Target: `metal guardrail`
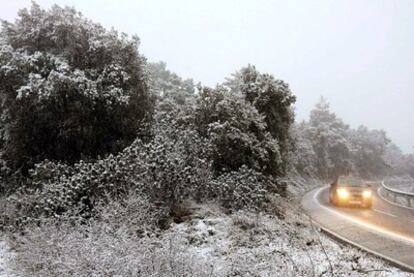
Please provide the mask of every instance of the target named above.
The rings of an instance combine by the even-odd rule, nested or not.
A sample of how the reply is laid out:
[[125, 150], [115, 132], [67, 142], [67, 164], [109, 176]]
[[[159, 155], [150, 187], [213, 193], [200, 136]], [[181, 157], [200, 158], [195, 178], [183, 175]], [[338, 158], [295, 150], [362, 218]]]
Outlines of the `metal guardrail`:
[[393, 188], [390, 187], [385, 184], [385, 181], [381, 181], [381, 189], [384, 193], [386, 195], [383, 195], [389, 199], [387, 200], [389, 200], [397, 204], [412, 208], [414, 207], [414, 193], [409, 192], [400, 190]]

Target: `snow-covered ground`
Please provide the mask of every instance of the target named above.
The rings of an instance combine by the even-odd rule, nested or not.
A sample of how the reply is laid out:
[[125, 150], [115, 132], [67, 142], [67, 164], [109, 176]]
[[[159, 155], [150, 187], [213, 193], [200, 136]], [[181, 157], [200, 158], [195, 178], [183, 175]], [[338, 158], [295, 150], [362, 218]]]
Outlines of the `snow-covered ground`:
[[[73, 236], [58, 236], [60, 240], [53, 239], [48, 251], [34, 257], [31, 265], [46, 264], [51, 261], [59, 262], [58, 270], [67, 262], [76, 268], [80, 268], [76, 276], [101, 276], [90, 274], [91, 263], [83, 267], [82, 263], [94, 256], [90, 261], [95, 261], [100, 269], [107, 263], [98, 264], [104, 259], [119, 259], [123, 264], [126, 258], [125, 267], [130, 267], [126, 272], [117, 272], [125, 268], [119, 268], [113, 272], [116, 276], [136, 276], [133, 272], [139, 272], [141, 276], [301, 276], [411, 276], [370, 255], [345, 245], [339, 244], [319, 231], [311, 223], [299, 210], [282, 204], [283, 217], [245, 212], [240, 212], [230, 215], [224, 214], [215, 204], [194, 205], [191, 218], [182, 223], [172, 224], [170, 228], [156, 236], [145, 237], [136, 242], [136, 246], [131, 246], [131, 242], [126, 242], [127, 247], [114, 243], [106, 245], [97, 245], [89, 238]], [[18, 254], [13, 267], [20, 272], [19, 276], [57, 276], [58, 271], [38, 272], [37, 274], [30, 274], [22, 269], [20, 262], [27, 263], [27, 254], [21, 261]], [[6, 272], [7, 248], [3, 241], [2, 246], [3, 252], [2, 256], [0, 276], [14, 276]], [[65, 247], [69, 244], [77, 248], [74, 252], [76, 256]], [[126, 247], [137, 248], [132, 252]], [[25, 247], [37, 247], [36, 243]], [[109, 267], [105, 272], [112, 272]], [[78, 249], [77, 244], [82, 245]]]
[[13, 258], [13, 254], [8, 245], [5, 241], [0, 238], [0, 277], [11, 277], [15, 276], [17, 277], [17, 275], [13, 274], [10, 269], [8, 265], [9, 260]]
[[320, 232], [304, 213], [300, 206], [300, 192], [304, 188], [299, 180], [297, 185], [289, 188], [290, 194], [288, 198], [271, 196], [268, 214], [242, 211], [231, 214], [226, 213], [215, 203], [198, 204], [190, 202], [185, 206], [191, 213], [181, 223], [171, 223], [170, 228], [140, 237], [128, 235], [127, 230], [101, 222], [89, 227], [84, 225], [41, 229], [34, 229], [24, 237], [12, 243], [15, 254], [11, 255], [5, 243], [1, 244], [2, 253], [0, 257], [0, 276], [13, 276], [5, 271], [8, 258], [14, 258], [9, 266], [19, 272], [19, 276], [106, 276], [197, 276], [201, 277], [246, 276], [413, 276], [393, 267], [369, 254], [338, 242]]
[[336, 276], [365, 276], [369, 273], [373, 276], [411, 276], [389, 266], [372, 256], [350, 247], [339, 244], [318, 231], [306, 217], [301, 215], [298, 208], [284, 207], [285, 218], [280, 218], [273, 216], [242, 212], [227, 216], [219, 212], [212, 212], [211, 207], [203, 206], [196, 212], [191, 220], [186, 222], [175, 225], [165, 234], [166, 238], [172, 239], [174, 251], [184, 253], [193, 260], [209, 265], [212, 276], [228, 276], [233, 273], [239, 276], [319, 276], [323, 275], [332, 276], [332, 272]]

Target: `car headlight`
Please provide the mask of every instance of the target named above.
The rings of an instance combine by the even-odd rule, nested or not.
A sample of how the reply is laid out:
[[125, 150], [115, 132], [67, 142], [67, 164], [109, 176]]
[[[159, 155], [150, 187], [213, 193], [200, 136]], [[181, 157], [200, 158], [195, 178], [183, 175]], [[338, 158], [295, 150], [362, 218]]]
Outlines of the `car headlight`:
[[349, 192], [345, 189], [343, 188], [341, 188], [337, 190], [338, 196], [341, 198], [345, 198], [349, 196]]
[[370, 198], [372, 196], [372, 192], [370, 190], [366, 190], [362, 192], [364, 193], [362, 194], [364, 198]]

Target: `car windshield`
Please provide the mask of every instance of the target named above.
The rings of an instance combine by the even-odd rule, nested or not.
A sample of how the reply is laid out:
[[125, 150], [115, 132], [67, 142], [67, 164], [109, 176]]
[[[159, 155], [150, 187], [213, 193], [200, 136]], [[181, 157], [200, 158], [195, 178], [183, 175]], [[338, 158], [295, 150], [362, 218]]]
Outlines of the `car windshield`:
[[353, 177], [340, 177], [338, 183], [339, 186], [363, 186], [364, 184], [364, 182], [360, 179]]

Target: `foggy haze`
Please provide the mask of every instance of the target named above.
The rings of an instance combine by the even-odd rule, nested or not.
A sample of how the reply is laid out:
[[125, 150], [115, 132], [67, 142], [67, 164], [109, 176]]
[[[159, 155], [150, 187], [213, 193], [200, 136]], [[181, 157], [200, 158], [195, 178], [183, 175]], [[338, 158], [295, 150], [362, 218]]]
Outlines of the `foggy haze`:
[[[385, 129], [392, 140], [406, 152], [413, 152], [414, 140], [414, 105], [414, 65], [414, 1], [273, 1], [269, 0], [247, 1], [226, 0], [194, 1], [189, 0], [169, 1], [165, 0], [145, 1], [122, 0], [118, 1], [98, 0], [37, 0], [42, 7], [49, 7], [54, 3], [73, 6], [87, 17], [108, 27], [131, 34], [137, 34], [141, 40], [140, 51], [151, 61], [165, 61], [169, 69], [186, 78], [190, 78], [211, 86], [223, 81], [225, 77], [249, 63], [254, 64], [261, 72], [268, 72], [288, 82], [297, 98], [296, 111], [298, 121], [308, 118], [309, 112], [322, 94], [331, 104], [332, 110], [347, 123], [356, 126], [363, 124], [371, 128]], [[19, 8], [30, 7], [30, 0], [1, 0], [0, 18], [13, 21]]]

